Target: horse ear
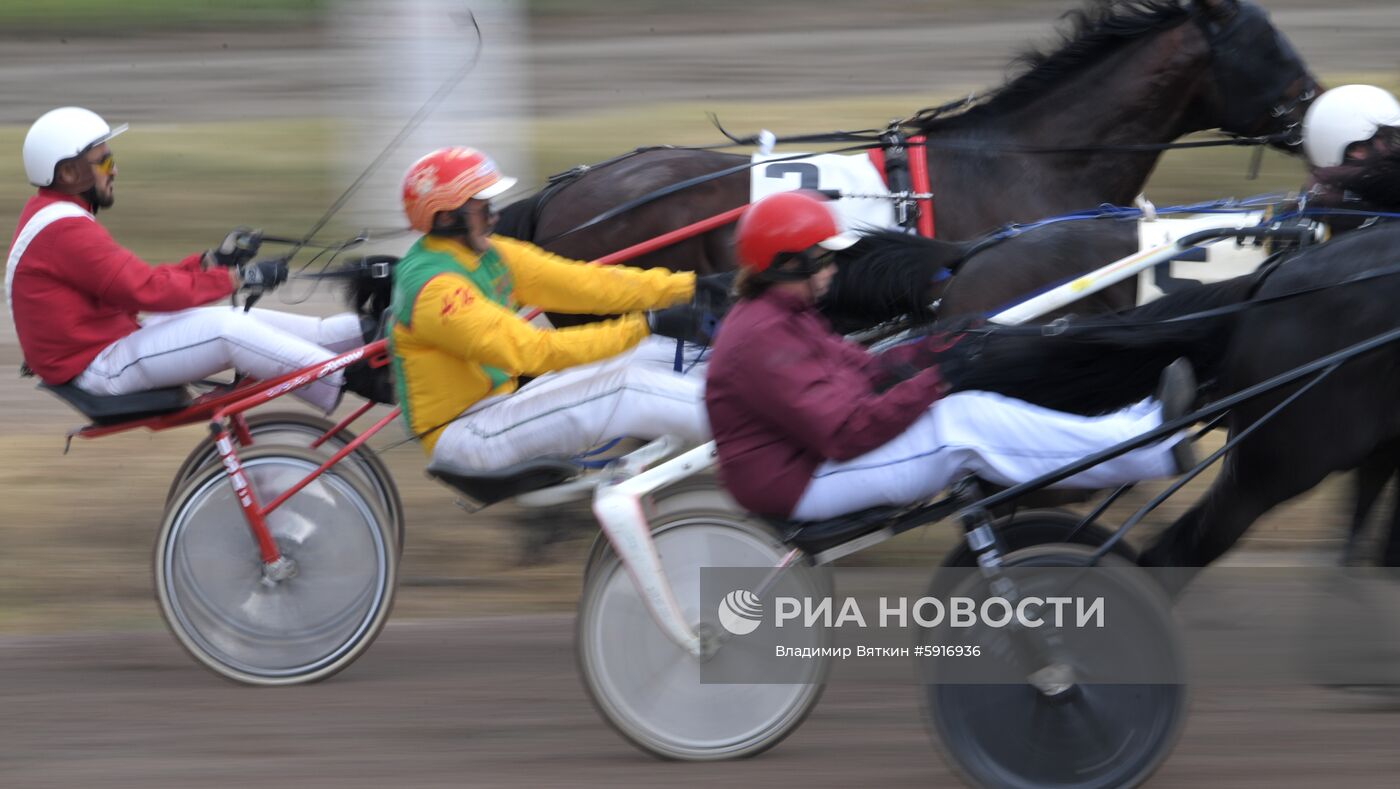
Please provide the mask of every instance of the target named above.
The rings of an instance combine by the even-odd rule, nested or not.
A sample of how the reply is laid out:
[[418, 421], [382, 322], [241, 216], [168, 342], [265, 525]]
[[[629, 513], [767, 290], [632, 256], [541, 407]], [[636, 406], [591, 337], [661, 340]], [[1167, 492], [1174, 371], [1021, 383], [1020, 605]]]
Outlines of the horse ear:
[[1209, 20], [1218, 23], [1223, 23], [1232, 18], [1239, 9], [1238, 0], [1192, 0], [1193, 5], [1206, 15]]

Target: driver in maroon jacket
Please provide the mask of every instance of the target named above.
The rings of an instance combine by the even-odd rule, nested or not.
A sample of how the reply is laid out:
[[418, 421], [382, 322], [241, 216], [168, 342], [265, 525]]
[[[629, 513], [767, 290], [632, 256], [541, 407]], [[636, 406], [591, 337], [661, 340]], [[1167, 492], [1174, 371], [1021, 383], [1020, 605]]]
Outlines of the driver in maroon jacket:
[[[820, 194], [789, 191], [756, 202], [740, 220], [736, 238], [741, 271], [736, 286], [740, 300], [720, 327], [707, 373], [706, 404], [720, 462], [720, 478], [738, 502], [757, 513], [800, 520], [819, 520], [879, 505], [905, 505], [936, 494], [960, 476], [973, 473], [996, 484], [1011, 485], [1030, 480], [1150, 430], [1185, 411], [1195, 394], [1195, 383], [1184, 361], [1168, 367], [1159, 396], [1114, 413], [1094, 418], [1059, 412], [990, 392], [966, 391], [951, 393], [936, 364], [889, 385], [892, 370], [907, 365], [914, 356], [934, 356], [946, 342], [936, 335], [876, 357], [836, 334], [814, 306], [831, 281], [833, 252], [853, 244], [856, 237], [839, 232], [834, 214]], [[1179, 435], [1116, 457], [1059, 483], [1064, 487], [1099, 488], [1178, 473], [1191, 456]]]

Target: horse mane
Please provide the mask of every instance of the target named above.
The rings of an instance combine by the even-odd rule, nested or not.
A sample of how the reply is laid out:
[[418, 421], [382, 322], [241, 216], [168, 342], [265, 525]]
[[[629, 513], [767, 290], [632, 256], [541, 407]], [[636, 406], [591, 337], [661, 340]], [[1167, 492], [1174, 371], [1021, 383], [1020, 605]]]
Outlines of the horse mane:
[[1012, 60], [1010, 67], [1013, 72], [1002, 85], [984, 96], [963, 112], [948, 116], [938, 114], [915, 121], [920, 132], [928, 132], [943, 122], [977, 118], [990, 114], [1000, 114], [1022, 107], [1068, 76], [1103, 59], [1126, 43], [1134, 40], [1146, 33], [1174, 27], [1194, 15], [1192, 9], [1172, 0], [1092, 0], [1083, 7], [1067, 11], [1053, 47], [1032, 47], [1023, 51]]

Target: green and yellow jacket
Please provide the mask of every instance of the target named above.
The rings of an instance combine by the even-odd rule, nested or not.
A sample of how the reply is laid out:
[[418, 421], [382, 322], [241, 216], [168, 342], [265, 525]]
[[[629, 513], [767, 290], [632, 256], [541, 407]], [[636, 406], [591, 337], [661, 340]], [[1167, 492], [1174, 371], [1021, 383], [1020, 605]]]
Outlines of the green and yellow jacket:
[[[534, 376], [611, 357], [637, 344], [649, 333], [642, 311], [667, 307], [693, 297], [694, 274], [591, 264], [561, 258], [526, 242], [493, 236], [491, 248], [481, 255], [451, 239], [423, 236], [394, 267], [390, 345], [396, 389], [408, 425], [429, 454], [446, 423], [486, 396], [514, 392], [519, 375]], [[581, 314], [619, 314], [623, 317], [587, 325], [553, 330], [535, 327], [516, 313], [522, 303], [554, 312]]]

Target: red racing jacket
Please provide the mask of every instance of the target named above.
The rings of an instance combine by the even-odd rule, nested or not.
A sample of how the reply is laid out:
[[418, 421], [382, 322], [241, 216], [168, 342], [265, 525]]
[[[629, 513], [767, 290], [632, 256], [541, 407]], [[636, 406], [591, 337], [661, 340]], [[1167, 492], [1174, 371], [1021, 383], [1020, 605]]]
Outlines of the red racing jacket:
[[[78, 376], [107, 345], [141, 328], [136, 315], [143, 311], [169, 312], [202, 305], [231, 293], [235, 284], [228, 270], [201, 270], [201, 254], [193, 254], [174, 264], [150, 266], [118, 244], [95, 219], [82, 198], [42, 188], [26, 204], [20, 216], [6, 265], [7, 297], [25, 362], [46, 384], [62, 384]], [[31, 226], [31, 219], [46, 208], [50, 212]]]
[[879, 447], [904, 431], [948, 389], [935, 367], [929, 367], [881, 392], [878, 388], [891, 369], [929, 351], [928, 344], [947, 345], [943, 337], [934, 337], [875, 356], [838, 336], [813, 305], [790, 294], [771, 289], [758, 297], [742, 301], [728, 313], [718, 332], [707, 371], [706, 406], [719, 457], [721, 481], [740, 504], [757, 513], [778, 517], [789, 517], [821, 462], [854, 458]]

